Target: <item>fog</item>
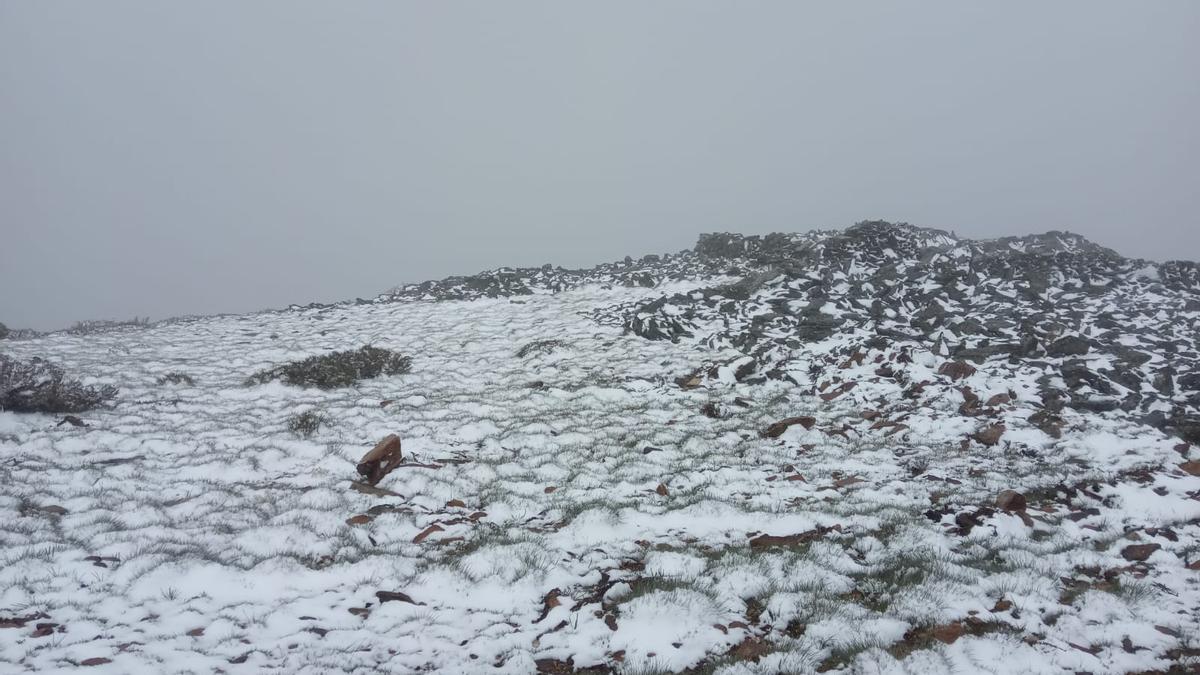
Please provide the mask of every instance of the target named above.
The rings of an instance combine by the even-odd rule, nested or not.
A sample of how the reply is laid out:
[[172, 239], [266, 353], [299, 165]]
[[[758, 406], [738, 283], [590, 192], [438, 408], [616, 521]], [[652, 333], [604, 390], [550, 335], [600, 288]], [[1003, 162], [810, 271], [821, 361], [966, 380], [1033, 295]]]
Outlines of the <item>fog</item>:
[[847, 226], [865, 218], [905, 221], [981, 238], [1067, 228], [1133, 257], [1200, 259], [1200, 3], [1161, 0], [1154, 2], [863, 3], [725, 2], [583, 3], [7, 2], [0, 5], [0, 319], [10, 327], [59, 328], [81, 319], [230, 312], [374, 295], [394, 285], [506, 265], [588, 265], [625, 256], [681, 250], [706, 231], [761, 233]]

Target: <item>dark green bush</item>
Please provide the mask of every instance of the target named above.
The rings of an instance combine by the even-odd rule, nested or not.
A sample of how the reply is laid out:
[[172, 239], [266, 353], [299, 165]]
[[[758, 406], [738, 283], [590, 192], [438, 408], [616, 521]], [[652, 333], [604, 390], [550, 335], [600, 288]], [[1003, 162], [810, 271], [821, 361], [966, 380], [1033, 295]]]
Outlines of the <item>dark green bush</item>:
[[559, 348], [568, 346], [564, 341], [555, 339], [548, 339], [531, 342], [525, 345], [520, 348], [517, 353], [517, 358], [524, 358], [535, 353], [544, 354], [548, 354]]
[[331, 389], [349, 386], [360, 380], [373, 378], [382, 374], [391, 375], [407, 373], [411, 368], [411, 358], [385, 349], [368, 346], [359, 349], [331, 353], [312, 357], [255, 373], [246, 382], [247, 386], [262, 384], [275, 380], [279, 380], [291, 385]]
[[157, 384], [162, 385], [168, 384], [179, 385], [195, 386], [195, 380], [188, 374], [180, 372], [171, 372], [157, 378]]
[[26, 362], [0, 354], [0, 409], [17, 412], [66, 413], [83, 412], [100, 406], [116, 396], [118, 389], [110, 385], [98, 386], [86, 386], [77, 380], [69, 378], [61, 368], [43, 359], [36, 357]]
[[328, 419], [319, 413], [312, 411], [307, 411], [290, 417], [287, 422], [288, 429], [296, 434], [305, 438], [311, 437], [322, 425], [327, 423]]
[[150, 326], [149, 317], [135, 317], [128, 320], [90, 320], [77, 322], [67, 330], [67, 333], [77, 335], [89, 335], [125, 329], [143, 329]]

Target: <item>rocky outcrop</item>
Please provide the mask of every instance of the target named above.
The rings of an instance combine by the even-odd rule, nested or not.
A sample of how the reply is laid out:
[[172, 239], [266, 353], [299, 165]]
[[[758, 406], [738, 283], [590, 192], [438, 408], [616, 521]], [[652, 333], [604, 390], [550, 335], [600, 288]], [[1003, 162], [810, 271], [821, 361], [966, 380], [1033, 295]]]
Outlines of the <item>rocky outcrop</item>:
[[964, 381], [987, 363], [1038, 382], [1043, 399], [1053, 402], [1036, 422], [1048, 435], [1060, 434], [1062, 407], [1090, 414], [1120, 414], [1191, 440], [1200, 437], [1200, 269], [1193, 262], [1156, 263], [1123, 257], [1076, 234], [1061, 232], [979, 241], [909, 225], [870, 221], [839, 231], [751, 236], [723, 233], [702, 236], [695, 249], [680, 256], [747, 270], [741, 281], [657, 297], [634, 305], [610, 308], [597, 318], [621, 323], [628, 332], [651, 340], [697, 341], [709, 346], [735, 348], [754, 359], [752, 382], [785, 376], [803, 384], [835, 373], [849, 351], [868, 347], [887, 363], [877, 369], [908, 396], [934, 395], [928, 383], [910, 382], [909, 364], [890, 362], [896, 354], [931, 352], [946, 364], [941, 372], [950, 382]]
[[[745, 236], [733, 233], [702, 234], [693, 249], [674, 254], [628, 258], [582, 271], [556, 267], [510, 268], [400, 287], [376, 301], [476, 299], [553, 293], [589, 285], [656, 288], [665, 282], [695, 280], [696, 288], [596, 310], [593, 318], [648, 340], [701, 343], [707, 347], [736, 349], [751, 359], [739, 371], [737, 382], [755, 383], [788, 378], [806, 386], [838, 372], [848, 353], [865, 348], [879, 361], [876, 375], [895, 385], [896, 395], [918, 401], [971, 378], [976, 369], [1006, 367], [1012, 376], [1037, 381], [1044, 407], [1031, 422], [1054, 438], [1062, 433], [1064, 408], [1088, 414], [1119, 415], [1200, 443], [1200, 268], [1193, 262], [1175, 261], [1159, 264], [1128, 258], [1073, 233], [1059, 232], [974, 241], [940, 230], [868, 220], [843, 230]], [[927, 352], [946, 365], [936, 382], [913, 373], [912, 355]], [[693, 387], [719, 376], [716, 368], [696, 374]]]

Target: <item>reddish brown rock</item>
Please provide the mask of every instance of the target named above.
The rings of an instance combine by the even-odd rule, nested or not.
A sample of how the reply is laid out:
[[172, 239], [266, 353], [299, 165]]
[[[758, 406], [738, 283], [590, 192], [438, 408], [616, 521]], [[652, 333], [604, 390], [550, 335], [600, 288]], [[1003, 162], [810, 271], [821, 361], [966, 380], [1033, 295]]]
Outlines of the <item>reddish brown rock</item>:
[[969, 377], [976, 373], [976, 368], [970, 364], [964, 361], [959, 360], [957, 361], [950, 361], [943, 364], [939, 369], [939, 374], [946, 375], [955, 381]]
[[367, 483], [373, 486], [398, 465], [402, 459], [402, 450], [400, 438], [394, 434], [390, 434], [382, 440], [371, 450], [363, 456], [357, 466], [357, 472], [364, 477]]
[[358, 514], [346, 520], [347, 525], [353, 526], [362, 525], [369, 523], [373, 520], [372, 516], [364, 514]]
[[403, 592], [383, 591], [377, 591], [375, 594], [381, 604], [391, 601], [396, 601], [416, 605], [421, 605], [425, 603], [419, 603], [413, 600], [410, 596]]
[[976, 432], [972, 437], [977, 441], [986, 446], [995, 446], [1006, 431], [1005, 425], [1001, 424], [993, 424], [985, 427]]
[[731, 648], [728, 654], [733, 656], [742, 661], [749, 661], [757, 663], [761, 657], [771, 652], [771, 648], [769, 644], [760, 638], [752, 637], [747, 637], [740, 643]]
[[1200, 476], [1200, 460], [1192, 460], [1180, 464], [1178, 468], [1193, 476]]
[[934, 638], [946, 644], [951, 644], [961, 637], [965, 634], [965, 627], [959, 621], [954, 623], [937, 626], [932, 629], [932, 634]]
[[434, 533], [443, 531], [445, 529], [435, 524], [430, 526], [414, 537], [412, 543], [416, 544], [421, 542]]
[[545, 595], [543, 604], [543, 608], [538, 618], [533, 621], [534, 624], [539, 623], [545, 619], [552, 609], [561, 605], [559, 598], [561, 594], [561, 590], [555, 587]]
[[1124, 547], [1121, 552], [1121, 555], [1125, 560], [1133, 562], [1142, 562], [1147, 560], [1153, 553], [1162, 547], [1157, 544], [1138, 544]]
[[807, 430], [812, 429], [816, 422], [815, 418], [808, 416], [797, 416], [788, 418], [772, 424], [763, 431], [761, 435], [768, 438], [778, 438], [790, 427], [798, 424]]
[[1008, 393], [1001, 393], [993, 396], [988, 399], [985, 404], [986, 407], [994, 407], [1007, 404], [1011, 402], [1012, 398]]
[[1040, 429], [1050, 437], [1057, 439], [1062, 437], [1062, 430], [1065, 424], [1062, 418], [1049, 410], [1044, 409], [1036, 412], [1027, 419], [1031, 424]]
[[1007, 511], [1022, 511], [1026, 509], [1027, 505], [1027, 501], [1024, 495], [1013, 490], [1004, 490], [996, 497], [996, 506], [1001, 509]]
[[813, 541], [836, 528], [819, 527], [813, 530], [791, 535], [776, 536], [764, 534], [753, 538], [749, 543], [751, 549], [762, 549], [777, 546], [790, 546], [803, 544]]
[[664, 497], [669, 495], [669, 490], [665, 484], [660, 483], [655, 490], [657, 494]]
[[549, 658], [535, 660], [536, 672], [554, 675], [567, 675], [576, 672], [572, 657], [565, 660]]
[[820, 398], [824, 401], [828, 402], [833, 400], [855, 388], [857, 384], [856, 382], [845, 382], [833, 390], [825, 393], [820, 394]]

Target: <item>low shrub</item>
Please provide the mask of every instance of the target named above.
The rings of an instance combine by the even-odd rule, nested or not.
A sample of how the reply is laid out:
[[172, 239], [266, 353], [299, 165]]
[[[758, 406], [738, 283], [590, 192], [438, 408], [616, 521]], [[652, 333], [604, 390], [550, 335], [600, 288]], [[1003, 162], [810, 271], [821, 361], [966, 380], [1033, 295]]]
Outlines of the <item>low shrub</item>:
[[168, 384], [179, 385], [195, 386], [195, 380], [188, 374], [180, 372], [171, 372], [157, 378], [157, 384], [162, 385]]
[[518, 358], [524, 358], [534, 353], [544, 354], [548, 354], [559, 348], [568, 346], [564, 341], [555, 339], [549, 339], [531, 342], [521, 347], [516, 354]]
[[77, 322], [65, 332], [75, 335], [89, 335], [127, 329], [143, 329], [150, 326], [149, 317], [136, 317], [126, 320], [90, 320]]
[[331, 389], [349, 386], [360, 380], [373, 378], [382, 374], [393, 375], [406, 373], [411, 370], [411, 358], [385, 349], [368, 346], [355, 350], [341, 351], [312, 357], [299, 361], [260, 371], [247, 379], [246, 385], [251, 386], [277, 380], [292, 385]]
[[96, 386], [86, 386], [76, 379], [69, 378], [61, 368], [43, 359], [36, 357], [26, 362], [0, 354], [0, 409], [16, 412], [75, 413], [90, 410], [100, 406], [115, 397], [118, 391], [116, 387], [110, 385]]
[[288, 429], [299, 436], [306, 438], [310, 437], [324, 424], [328, 423], [328, 418], [315, 411], [307, 411], [290, 417], [287, 422]]

